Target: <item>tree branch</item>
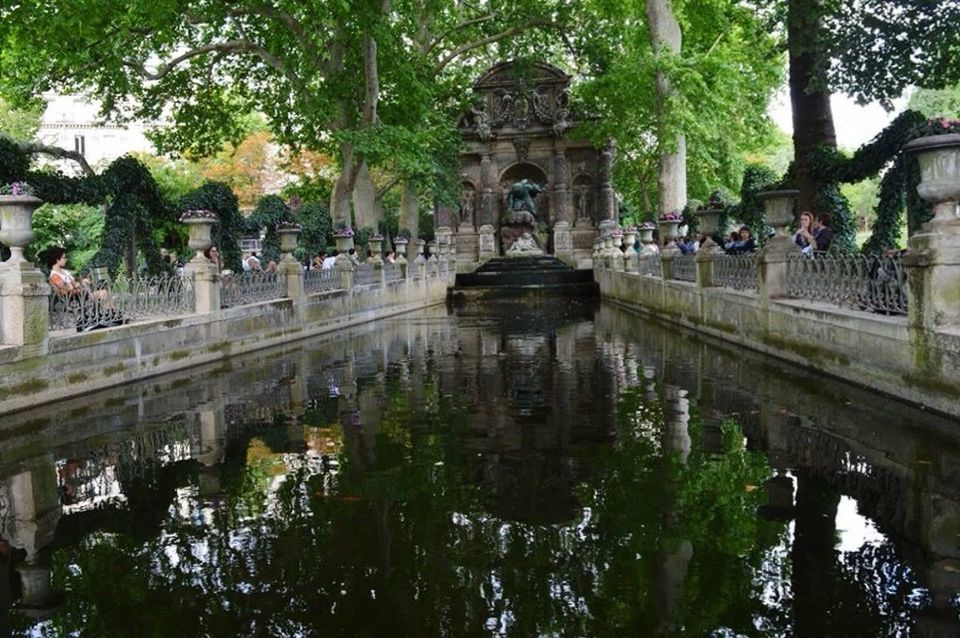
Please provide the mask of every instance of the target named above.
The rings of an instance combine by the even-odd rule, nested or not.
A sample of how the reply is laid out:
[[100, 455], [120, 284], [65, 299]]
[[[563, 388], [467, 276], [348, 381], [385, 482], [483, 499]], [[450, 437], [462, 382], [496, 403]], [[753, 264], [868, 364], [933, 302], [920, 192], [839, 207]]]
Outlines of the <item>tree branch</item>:
[[376, 201], [380, 201], [384, 195], [392, 189], [396, 185], [400, 182], [400, 176], [394, 176], [389, 179], [384, 185], [377, 189], [375, 197]]
[[472, 50], [483, 47], [507, 38], [532, 28], [540, 26], [545, 27], [552, 27], [556, 26], [554, 22], [547, 19], [540, 18], [530, 20], [525, 23], [510, 28], [493, 35], [471, 42], [463, 44], [453, 50], [441, 59], [434, 68], [434, 73], [438, 74], [443, 71], [446, 66], [460, 56]]
[[95, 173], [83, 155], [77, 152], [32, 141], [21, 141], [16, 144], [25, 154], [42, 154], [51, 156], [60, 159], [66, 159], [74, 161], [78, 163], [83, 173], [87, 176], [95, 176]]
[[457, 31], [482, 22], [498, 17], [498, 12], [493, 13], [462, 21], [440, 34], [431, 42], [427, 48], [427, 54], [441, 44], [443, 40], [453, 33]]

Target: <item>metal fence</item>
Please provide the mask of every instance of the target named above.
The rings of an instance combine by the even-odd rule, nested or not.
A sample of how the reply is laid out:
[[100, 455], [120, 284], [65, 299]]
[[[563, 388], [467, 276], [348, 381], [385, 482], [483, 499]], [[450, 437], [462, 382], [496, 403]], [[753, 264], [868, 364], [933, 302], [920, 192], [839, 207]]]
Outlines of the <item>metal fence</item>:
[[673, 258], [673, 279], [683, 281], [696, 282], [696, 257], [693, 253], [686, 255], [678, 255]]
[[726, 287], [741, 290], [754, 290], [758, 288], [758, 260], [756, 254], [743, 254], [741, 255], [717, 255], [713, 262], [713, 282], [715, 286]]
[[121, 325], [137, 319], [188, 314], [194, 312], [194, 293], [192, 279], [176, 276], [164, 276], [138, 279], [126, 278], [109, 279], [83, 285], [79, 290], [69, 294], [52, 293], [50, 299], [50, 325], [52, 330], [68, 329], [82, 331]]
[[353, 272], [353, 286], [366, 286], [380, 284], [379, 273], [373, 263], [362, 263], [355, 266]]
[[638, 274], [642, 276], [662, 277], [661, 263], [661, 257], [656, 253], [655, 255], [641, 256], [638, 259]]
[[278, 299], [286, 296], [286, 284], [284, 276], [277, 272], [257, 271], [223, 275], [221, 293], [221, 307], [228, 307]]
[[887, 314], [903, 315], [907, 313], [907, 290], [906, 271], [898, 256], [840, 255], [828, 255], [809, 257], [801, 255], [790, 257], [787, 271], [788, 293], [791, 297], [816, 300], [856, 309]]
[[327, 269], [315, 269], [309, 270], [304, 273], [304, 289], [306, 294], [313, 294], [341, 288], [340, 272], [332, 267]]
[[384, 273], [386, 282], [390, 282], [399, 281], [404, 277], [400, 265], [393, 263], [384, 263]]

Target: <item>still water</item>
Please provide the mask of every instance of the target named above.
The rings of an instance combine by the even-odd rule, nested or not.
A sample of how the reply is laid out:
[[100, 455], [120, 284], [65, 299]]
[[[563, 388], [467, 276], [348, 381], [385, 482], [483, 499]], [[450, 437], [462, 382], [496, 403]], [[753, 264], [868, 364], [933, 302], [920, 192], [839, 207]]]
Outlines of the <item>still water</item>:
[[580, 636], [957, 636], [960, 572], [960, 440], [957, 423], [789, 366], [641, 319], [613, 307], [565, 305], [499, 307], [450, 315], [441, 308], [388, 320], [328, 337], [3, 418], [0, 436], [0, 636]]

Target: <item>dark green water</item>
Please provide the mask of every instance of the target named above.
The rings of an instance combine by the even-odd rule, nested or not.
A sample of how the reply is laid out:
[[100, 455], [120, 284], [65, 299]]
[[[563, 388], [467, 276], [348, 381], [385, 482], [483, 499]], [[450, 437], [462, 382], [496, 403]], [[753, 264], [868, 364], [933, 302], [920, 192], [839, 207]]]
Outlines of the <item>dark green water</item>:
[[448, 314], [439, 308], [167, 378], [161, 378], [5, 418], [0, 426], [0, 534], [13, 547], [0, 562], [0, 636], [310, 636], [960, 636], [957, 605], [960, 564], [960, 450], [957, 423], [810, 373], [654, 324], [613, 308], [569, 305]]

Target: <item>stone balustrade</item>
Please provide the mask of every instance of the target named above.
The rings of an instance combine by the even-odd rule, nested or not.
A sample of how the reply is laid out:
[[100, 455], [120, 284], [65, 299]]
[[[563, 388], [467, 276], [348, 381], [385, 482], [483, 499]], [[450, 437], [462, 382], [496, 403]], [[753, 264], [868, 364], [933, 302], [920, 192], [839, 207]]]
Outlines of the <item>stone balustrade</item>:
[[190, 246], [197, 252], [184, 269], [184, 277], [112, 281], [73, 299], [53, 295], [43, 273], [22, 257], [22, 249], [30, 239], [26, 231], [5, 234], [5, 241], [17, 243], [16, 260], [0, 264], [0, 414], [34, 405], [260, 348], [443, 302], [456, 273], [442, 253], [414, 264], [354, 263], [345, 255], [329, 270], [305, 271], [292, 255], [300, 228], [289, 224], [282, 229], [283, 258], [275, 272], [224, 274], [202, 252], [210, 246], [210, 229], [217, 219], [204, 212], [183, 219], [190, 227]]

